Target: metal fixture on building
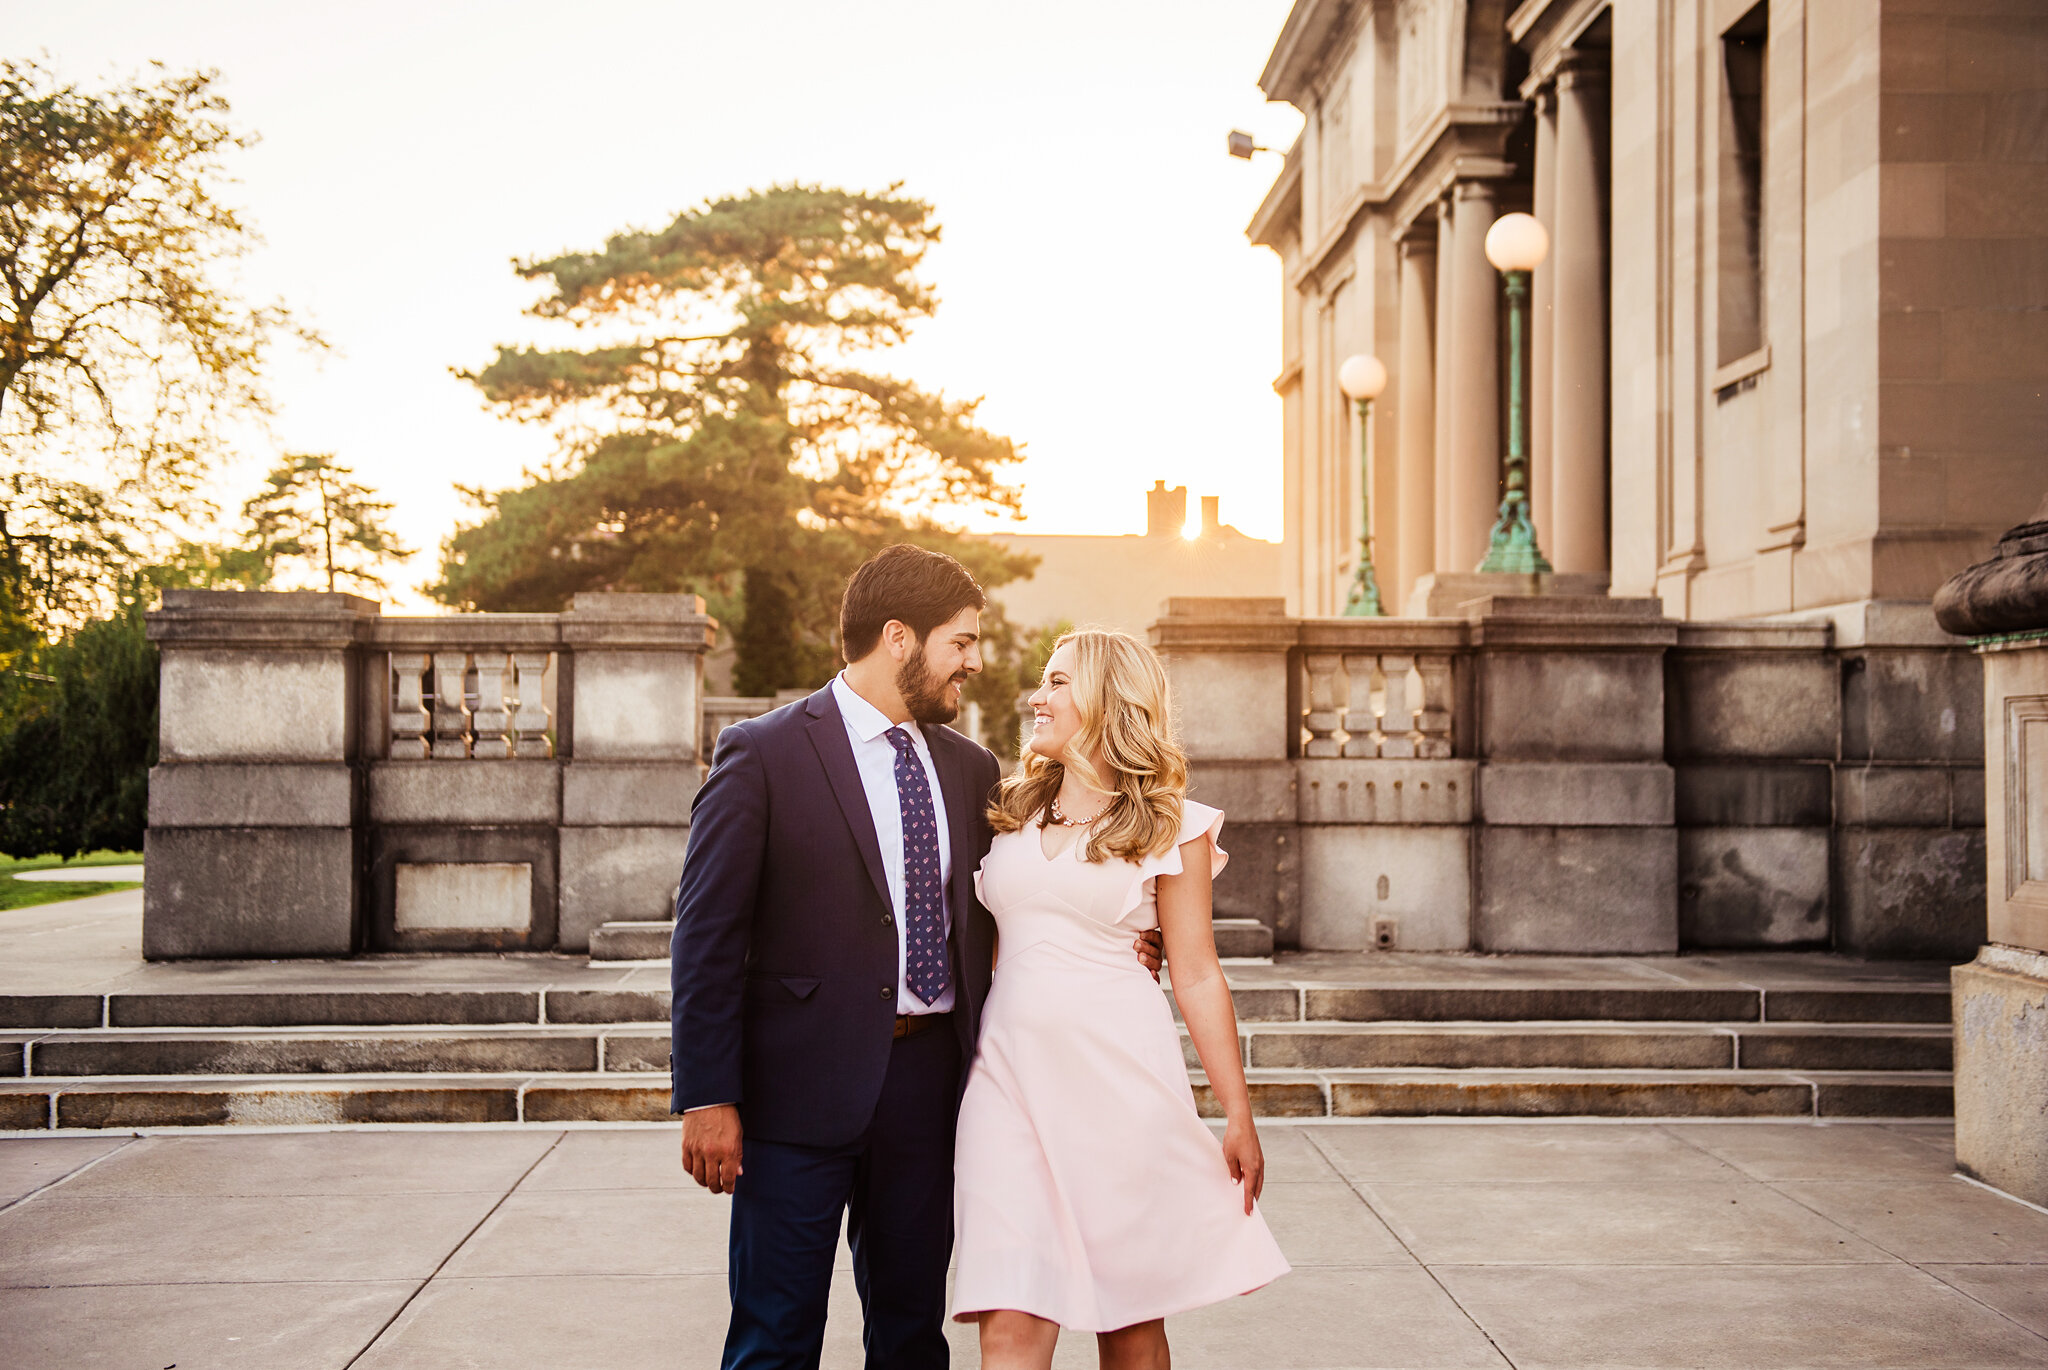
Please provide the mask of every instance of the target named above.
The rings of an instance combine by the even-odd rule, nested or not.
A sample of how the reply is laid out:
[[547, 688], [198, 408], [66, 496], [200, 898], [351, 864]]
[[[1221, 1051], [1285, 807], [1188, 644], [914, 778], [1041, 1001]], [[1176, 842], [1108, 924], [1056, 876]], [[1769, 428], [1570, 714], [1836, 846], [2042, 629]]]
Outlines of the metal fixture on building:
[[1549, 235], [1539, 220], [1526, 213], [1510, 213], [1496, 220], [1485, 237], [1485, 256], [1504, 275], [1509, 308], [1508, 445], [1505, 463], [1505, 489], [1484, 561], [1476, 568], [1479, 572], [1548, 573], [1553, 569], [1538, 548], [1536, 531], [1529, 517], [1529, 462], [1528, 407], [1524, 380], [1527, 349], [1530, 277], [1549, 252]]
[[1370, 412], [1372, 402], [1384, 390], [1388, 377], [1384, 364], [1370, 354], [1351, 355], [1339, 368], [1339, 388], [1356, 403], [1360, 437], [1360, 476], [1361, 528], [1358, 566], [1344, 610], [1344, 616], [1379, 616], [1383, 614], [1372, 555], [1371, 492], [1372, 473]]

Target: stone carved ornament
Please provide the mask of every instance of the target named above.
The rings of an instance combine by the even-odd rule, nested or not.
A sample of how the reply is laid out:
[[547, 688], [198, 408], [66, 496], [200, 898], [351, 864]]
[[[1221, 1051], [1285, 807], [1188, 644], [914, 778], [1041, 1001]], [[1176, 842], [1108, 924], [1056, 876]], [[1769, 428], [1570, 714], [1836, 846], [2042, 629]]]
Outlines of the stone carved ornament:
[[2044, 497], [2029, 521], [2009, 530], [2001, 539], [1992, 558], [1961, 571], [1940, 587], [1933, 600], [1937, 621], [1945, 631], [1961, 636], [1986, 636], [2048, 629], [2048, 497]]

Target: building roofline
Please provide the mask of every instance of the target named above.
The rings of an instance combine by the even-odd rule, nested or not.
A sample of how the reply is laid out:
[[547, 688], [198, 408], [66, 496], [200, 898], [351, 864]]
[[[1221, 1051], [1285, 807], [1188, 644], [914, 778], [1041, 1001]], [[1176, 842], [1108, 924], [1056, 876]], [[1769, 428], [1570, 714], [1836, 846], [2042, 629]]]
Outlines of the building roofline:
[[1296, 0], [1285, 22], [1258, 80], [1258, 86], [1268, 99], [1288, 103], [1303, 109], [1310, 79], [1316, 70], [1330, 30], [1337, 21], [1346, 0]]

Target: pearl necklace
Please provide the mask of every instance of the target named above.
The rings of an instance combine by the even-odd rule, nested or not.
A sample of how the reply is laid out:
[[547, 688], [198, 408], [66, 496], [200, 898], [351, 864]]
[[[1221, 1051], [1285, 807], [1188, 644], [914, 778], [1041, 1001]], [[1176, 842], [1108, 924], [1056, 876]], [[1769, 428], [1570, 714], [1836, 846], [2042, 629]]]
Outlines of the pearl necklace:
[[1113, 799], [1102, 806], [1096, 814], [1085, 820], [1070, 819], [1063, 813], [1057, 796], [1053, 796], [1049, 806], [1050, 820], [1057, 825], [1084, 828], [1091, 825], [1101, 817], [1114, 802]]

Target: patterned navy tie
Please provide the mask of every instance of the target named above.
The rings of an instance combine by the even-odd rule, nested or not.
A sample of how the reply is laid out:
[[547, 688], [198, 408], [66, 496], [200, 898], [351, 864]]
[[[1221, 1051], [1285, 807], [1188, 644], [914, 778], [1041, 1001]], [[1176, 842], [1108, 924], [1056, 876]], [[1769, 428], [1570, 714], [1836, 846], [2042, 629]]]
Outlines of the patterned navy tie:
[[896, 750], [895, 775], [901, 814], [906, 942], [906, 986], [928, 1006], [946, 990], [950, 980], [943, 922], [943, 898], [937, 821], [928, 778], [906, 727], [889, 728], [886, 735]]

